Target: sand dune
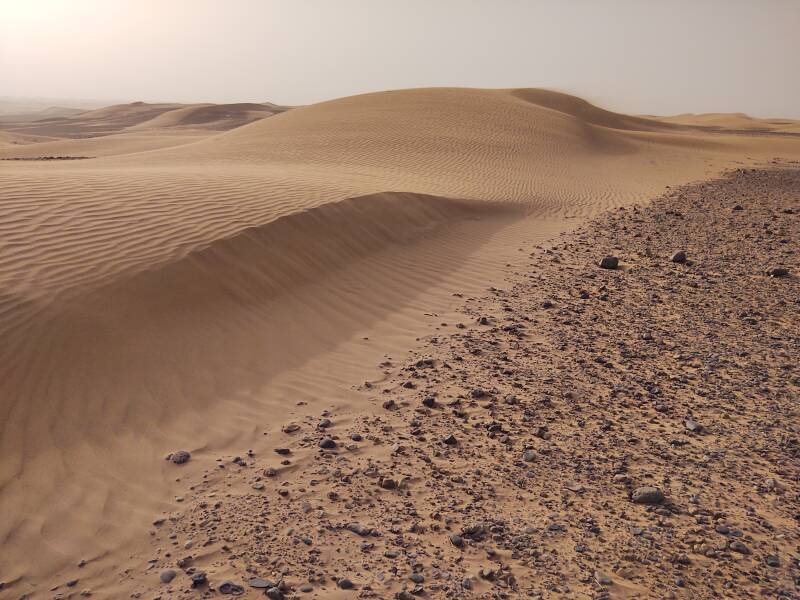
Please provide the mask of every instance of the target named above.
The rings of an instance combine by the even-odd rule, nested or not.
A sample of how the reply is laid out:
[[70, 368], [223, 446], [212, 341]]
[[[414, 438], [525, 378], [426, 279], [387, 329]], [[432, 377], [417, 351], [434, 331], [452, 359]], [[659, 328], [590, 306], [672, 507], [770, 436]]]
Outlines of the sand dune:
[[[183, 446], [212, 461], [216, 452], [241, 451], [263, 441], [263, 429], [276, 430], [300, 400], [315, 408], [355, 401], [347, 390], [374, 374], [383, 354], [413, 345], [429, 315], [436, 322], [458, 302], [451, 293], [479, 291], [518, 258], [520, 241], [538, 240], [600, 211], [641, 201], [668, 186], [713, 175], [728, 166], [800, 155], [800, 138], [709, 133], [664, 121], [611, 113], [577, 98], [542, 90], [486, 90], [443, 88], [366, 94], [280, 112], [263, 105], [124, 105], [84, 113], [49, 130], [63, 137], [96, 136], [26, 145], [29, 155], [72, 154], [98, 157], [90, 160], [40, 163], [0, 162], [0, 240], [0, 412], [2, 424], [0, 471], [0, 539], [17, 557], [2, 553], [0, 572], [25, 590], [59, 581], [81, 558], [96, 559], [86, 572], [102, 579], [119, 568], [124, 553], [147, 553], [141, 536], [153, 514], [175, 507], [175, 474], [160, 458]], [[197, 136], [174, 131], [181, 128], [206, 130]], [[190, 464], [185, 474], [199, 474], [202, 467]]]
[[102, 136], [128, 131], [177, 128], [223, 131], [285, 111], [287, 108], [270, 103], [260, 104], [249, 103], [227, 104], [194, 104], [133, 102], [86, 111], [71, 111], [67, 114], [47, 113], [37, 113], [16, 119], [12, 116], [5, 117], [0, 125], [1, 129], [27, 134], [35, 134], [67, 138], [82, 138]]
[[156, 129], [178, 127], [200, 127], [221, 131], [235, 128], [250, 122], [276, 114], [286, 109], [272, 108], [260, 104], [246, 103], [239, 104], [209, 105], [193, 105], [164, 112], [149, 120], [130, 127], [130, 129]]
[[796, 132], [800, 126], [800, 121], [789, 119], [764, 119], [752, 117], [743, 113], [705, 113], [701, 114], [687, 114], [665, 117], [656, 117], [660, 122], [713, 128], [725, 130], [742, 130], [788, 132]]

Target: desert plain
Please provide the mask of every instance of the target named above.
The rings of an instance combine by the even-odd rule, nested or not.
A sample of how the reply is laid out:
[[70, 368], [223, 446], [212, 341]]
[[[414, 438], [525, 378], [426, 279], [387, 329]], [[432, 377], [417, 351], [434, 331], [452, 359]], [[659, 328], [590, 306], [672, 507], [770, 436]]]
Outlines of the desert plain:
[[636, 116], [610, 112], [571, 95], [540, 89], [427, 88], [372, 93], [309, 105], [129, 103], [89, 110], [54, 109], [0, 117], [0, 598], [188, 598], [232, 596], [282, 598], [798, 598], [800, 581], [800, 372], [800, 122], [787, 119], [758, 119], [739, 114]]

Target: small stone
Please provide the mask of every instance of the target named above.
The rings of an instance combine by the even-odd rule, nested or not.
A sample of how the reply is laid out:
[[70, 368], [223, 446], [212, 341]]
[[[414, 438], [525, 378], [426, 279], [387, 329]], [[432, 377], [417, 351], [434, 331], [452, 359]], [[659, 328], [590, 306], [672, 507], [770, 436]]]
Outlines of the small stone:
[[434, 396], [426, 396], [422, 401], [423, 405], [429, 408], [434, 408], [436, 405], [436, 400]]
[[610, 269], [612, 270], [617, 268], [619, 264], [619, 259], [614, 256], [604, 256], [599, 263], [599, 267], [605, 269]]
[[692, 419], [686, 419], [684, 423], [687, 430], [694, 433], [700, 433], [704, 431], [704, 427], [700, 424]]
[[768, 566], [773, 567], [779, 567], [780, 565], [780, 561], [778, 556], [774, 555], [767, 555], [765, 558], [765, 562]]
[[281, 447], [282, 448], [277, 448], [274, 450], [277, 454], [282, 455], [288, 455], [292, 452], [289, 448]]
[[353, 582], [349, 579], [347, 578], [343, 578], [338, 580], [338, 586], [342, 589], [352, 589], [354, 586]]
[[283, 600], [284, 596], [283, 592], [277, 587], [272, 587], [265, 590], [265, 595], [271, 600]]
[[244, 587], [238, 584], [234, 583], [230, 581], [224, 581], [218, 588], [220, 593], [226, 595], [243, 595], [245, 590]]
[[482, 398], [486, 395], [485, 391], [481, 388], [474, 388], [471, 392], [471, 397], [477, 399]]
[[364, 537], [368, 536], [372, 533], [372, 529], [368, 528], [361, 524], [356, 522], [352, 522], [354, 523], [349, 523], [345, 528], [355, 533], [360, 536]]
[[176, 571], [172, 569], [166, 569], [160, 573], [160, 581], [166, 584], [170, 583], [177, 575]]
[[449, 537], [450, 541], [454, 546], [458, 547], [462, 547], [463, 545], [463, 539], [460, 535], [456, 534], [451, 534]]
[[646, 486], [635, 489], [631, 497], [633, 502], [639, 504], [659, 504], [663, 502], [665, 498], [664, 494], [658, 488], [647, 486]]
[[268, 589], [276, 586], [271, 581], [260, 578], [253, 578], [248, 581], [248, 585], [253, 588], [258, 589]]
[[361, 434], [357, 433], [353, 433], [351, 434], [350, 435], [350, 439], [354, 441], [358, 442], [363, 440], [363, 436]]
[[418, 573], [412, 573], [410, 577], [411, 581], [415, 583], [419, 584], [423, 583], [425, 579], [424, 576]]
[[442, 442], [447, 445], [455, 445], [457, 444], [457, 440], [454, 436], [454, 435], [451, 434], [443, 438]]
[[387, 490], [393, 490], [397, 488], [398, 484], [396, 480], [389, 478], [381, 478], [379, 482], [380, 487]]
[[599, 572], [595, 574], [596, 581], [601, 585], [608, 586], [613, 584], [613, 580], [606, 574]]
[[536, 454], [534, 450], [530, 449], [524, 451], [523, 456], [523, 460], [526, 462], [533, 462], [536, 458]]
[[789, 274], [788, 268], [777, 266], [767, 269], [767, 276], [778, 278], [783, 277], [787, 277]]
[[337, 444], [333, 439], [329, 438], [323, 438], [319, 443], [320, 448], [325, 449], [333, 449], [337, 447]]
[[734, 540], [730, 542], [729, 547], [731, 551], [739, 553], [745, 555], [751, 554], [751, 550], [742, 542], [738, 540]]
[[675, 263], [682, 264], [686, 262], [687, 258], [686, 251], [681, 250], [674, 253], [671, 257], [671, 262]]
[[183, 464], [189, 461], [191, 457], [190, 453], [184, 450], [180, 450], [170, 454], [168, 457], [169, 460], [175, 464]]
[[191, 586], [194, 588], [199, 587], [207, 583], [207, 575], [204, 571], [199, 571], [191, 575]]
[[309, 593], [313, 592], [314, 589], [312, 585], [307, 584], [302, 586], [299, 589], [300, 592], [305, 593]]

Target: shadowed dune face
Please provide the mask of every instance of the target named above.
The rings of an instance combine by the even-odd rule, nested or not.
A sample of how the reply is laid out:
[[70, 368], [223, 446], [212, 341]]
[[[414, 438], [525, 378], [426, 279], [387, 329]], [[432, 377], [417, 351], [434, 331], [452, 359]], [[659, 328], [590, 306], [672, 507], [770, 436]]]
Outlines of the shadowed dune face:
[[[442, 88], [368, 94], [294, 109], [221, 133], [212, 130], [220, 123], [252, 118], [260, 105], [175, 107], [171, 105], [100, 109], [94, 115], [136, 131], [118, 135], [29, 145], [28, 153], [52, 143], [97, 159], [58, 164], [0, 163], [0, 369], [0, 413], [3, 425], [0, 466], [0, 515], [0, 539], [21, 552], [37, 550], [38, 561], [0, 559], [0, 571], [35, 579], [58, 572], [78, 556], [96, 556], [136, 537], [155, 512], [168, 509], [173, 475], [156, 461], [177, 447], [238, 451], [257, 438], [264, 423], [279, 424], [298, 397], [317, 408], [347, 396], [337, 392], [363, 380], [388, 349], [404, 348], [418, 336], [423, 313], [448, 308], [452, 292], [484, 289], [501, 264], [511, 263], [522, 242], [568, 228], [574, 219], [642, 200], [670, 185], [714, 174], [747, 156], [754, 160], [800, 156], [798, 139], [714, 134], [605, 111], [576, 98], [541, 90], [482, 90]], [[175, 142], [168, 130], [201, 124], [209, 127], [205, 134]], [[386, 345], [373, 347], [355, 342], [373, 336]], [[46, 539], [46, 553], [31, 540]]]

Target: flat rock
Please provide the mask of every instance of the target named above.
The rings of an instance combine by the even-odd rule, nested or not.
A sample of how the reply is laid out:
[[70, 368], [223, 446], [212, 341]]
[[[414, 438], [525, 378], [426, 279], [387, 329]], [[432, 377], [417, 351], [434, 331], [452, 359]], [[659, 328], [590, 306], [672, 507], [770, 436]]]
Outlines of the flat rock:
[[650, 505], [659, 504], [664, 501], [665, 497], [662, 491], [657, 488], [649, 486], [642, 486], [633, 491], [631, 498], [634, 503], [641, 504], [646, 504]]

